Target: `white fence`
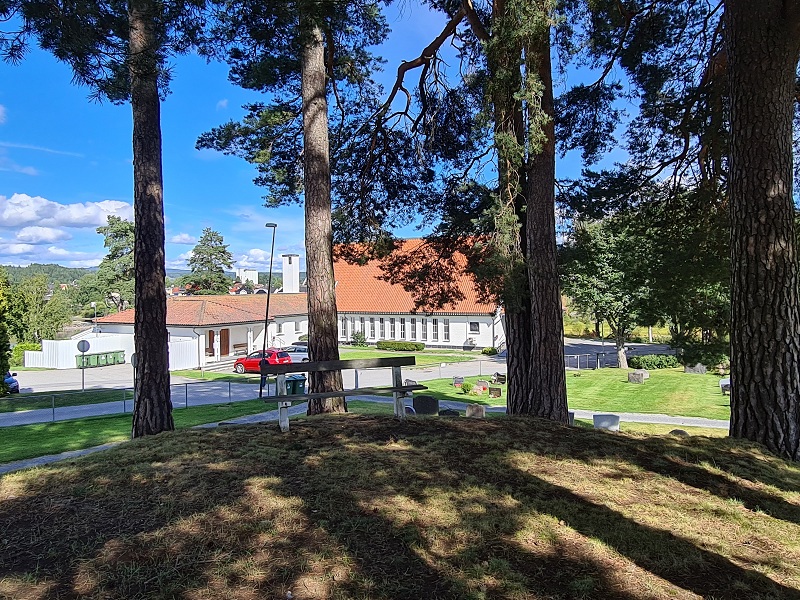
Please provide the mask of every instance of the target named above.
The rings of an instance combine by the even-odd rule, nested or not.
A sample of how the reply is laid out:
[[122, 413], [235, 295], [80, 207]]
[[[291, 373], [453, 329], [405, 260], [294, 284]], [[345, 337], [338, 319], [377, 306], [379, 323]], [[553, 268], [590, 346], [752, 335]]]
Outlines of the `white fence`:
[[198, 346], [197, 340], [186, 340], [182, 341], [173, 341], [169, 343], [169, 367], [170, 371], [185, 369], [194, 369], [199, 367]]
[[[81, 354], [77, 347], [77, 340], [42, 340], [42, 351], [25, 351], [24, 362], [25, 367], [35, 367], [57, 369], [69, 369], [77, 367], [76, 357]], [[130, 363], [130, 358], [134, 351], [134, 339], [132, 335], [112, 335], [92, 337], [84, 337], [90, 344], [90, 348], [87, 354], [101, 353], [121, 350], [125, 350], [125, 361]], [[197, 343], [194, 339], [186, 341], [169, 342], [169, 354], [170, 370], [191, 369], [198, 367], [198, 356]]]

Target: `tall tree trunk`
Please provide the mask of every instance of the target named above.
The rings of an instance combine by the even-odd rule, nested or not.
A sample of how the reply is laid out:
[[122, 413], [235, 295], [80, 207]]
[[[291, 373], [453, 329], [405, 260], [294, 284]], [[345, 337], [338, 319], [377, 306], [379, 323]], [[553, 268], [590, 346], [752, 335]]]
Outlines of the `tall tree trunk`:
[[794, 222], [792, 155], [792, 120], [796, 88], [795, 75], [800, 47], [800, 7], [796, 0], [726, 0], [726, 35], [731, 105], [731, 151], [730, 180], [732, 284], [731, 297], [731, 435], [759, 442], [784, 457], [800, 461], [800, 306]]
[[618, 368], [623, 369], [627, 369], [628, 365], [626, 352], [625, 345], [625, 336], [615, 335], [615, 343], [618, 362]]
[[[540, 108], [529, 104], [528, 127], [537, 127], [536, 122], [541, 123], [541, 148], [529, 148], [527, 173], [523, 183], [523, 193], [527, 202], [526, 220], [528, 274], [531, 311], [530, 379], [533, 384], [528, 392], [533, 415], [568, 424], [565, 365], [563, 350], [563, 321], [557, 260], [555, 217], [555, 145], [553, 89], [550, 56], [549, 28], [543, 27], [533, 44], [526, 49], [526, 65], [529, 74], [538, 74], [542, 89]], [[528, 134], [536, 136], [538, 132], [533, 131]]]
[[137, 364], [135, 384], [136, 401], [133, 414], [132, 433], [133, 437], [155, 434], [174, 429], [168, 365], [168, 338], [166, 326], [166, 301], [165, 278], [163, 188], [161, 151], [160, 102], [158, 91], [158, 67], [156, 55], [157, 38], [154, 29], [159, 17], [158, 4], [150, 0], [130, 0], [129, 5], [131, 101], [133, 117], [134, 204], [135, 222], [135, 314], [134, 333]]
[[[306, 45], [303, 50], [302, 85], [304, 148], [305, 229], [308, 285], [309, 351], [312, 361], [339, 360], [335, 280], [333, 266], [333, 243], [331, 209], [331, 190], [327, 107], [323, 36], [319, 27], [305, 19], [308, 35]], [[310, 389], [316, 392], [343, 390], [341, 372], [321, 373], [310, 373]], [[311, 400], [308, 404], [308, 415], [328, 412], [347, 412], [345, 397], [326, 400]]]

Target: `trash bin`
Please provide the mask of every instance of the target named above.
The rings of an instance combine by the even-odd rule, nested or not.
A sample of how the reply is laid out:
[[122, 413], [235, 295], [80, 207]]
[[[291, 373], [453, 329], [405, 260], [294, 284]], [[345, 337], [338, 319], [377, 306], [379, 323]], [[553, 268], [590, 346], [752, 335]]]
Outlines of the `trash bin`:
[[76, 368], [86, 368], [88, 365], [88, 359], [83, 355], [76, 355]]
[[117, 364], [116, 357], [116, 352], [108, 352], [110, 353], [106, 353], [107, 359], [107, 365], [113, 365]]
[[116, 352], [117, 356], [117, 364], [124, 364], [125, 362], [125, 352], [126, 351], [122, 350]]
[[108, 357], [106, 353], [102, 353], [97, 355], [97, 366], [107, 366], [108, 362], [107, 359]]
[[97, 367], [98, 365], [98, 355], [96, 354], [90, 354], [85, 356], [88, 361], [88, 367]]
[[286, 377], [287, 394], [290, 395], [304, 394], [305, 392], [306, 376], [299, 374], [294, 374]]

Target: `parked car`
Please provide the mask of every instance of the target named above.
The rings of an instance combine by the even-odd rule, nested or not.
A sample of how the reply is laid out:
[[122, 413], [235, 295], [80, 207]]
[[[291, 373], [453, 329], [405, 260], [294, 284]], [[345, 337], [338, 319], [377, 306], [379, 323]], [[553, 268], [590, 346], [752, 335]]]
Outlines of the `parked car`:
[[292, 363], [306, 362], [310, 362], [310, 359], [307, 346], [291, 345], [282, 349], [290, 355], [292, 359]]
[[13, 373], [7, 372], [4, 377], [4, 381], [10, 393], [20, 393], [20, 388], [18, 380], [16, 379], [17, 373]]
[[[237, 359], [234, 364], [234, 371], [241, 374], [246, 372], [255, 373], [260, 373], [260, 363], [264, 355], [261, 350], [251, 353], [244, 357]], [[269, 364], [292, 364], [292, 359], [288, 353], [279, 348], [268, 348], [266, 351], [266, 358]]]

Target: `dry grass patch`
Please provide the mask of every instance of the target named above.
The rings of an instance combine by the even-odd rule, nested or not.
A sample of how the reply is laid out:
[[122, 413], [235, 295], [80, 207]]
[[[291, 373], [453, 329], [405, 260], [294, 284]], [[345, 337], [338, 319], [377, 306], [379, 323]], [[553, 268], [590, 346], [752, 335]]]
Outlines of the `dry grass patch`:
[[274, 425], [168, 433], [58, 466], [8, 475], [0, 479], [0, 598], [128, 598], [243, 599], [296, 597], [313, 599], [508, 598], [800, 598], [800, 469], [751, 446], [725, 439], [620, 436], [526, 419], [411, 419], [403, 424], [381, 416], [346, 416], [293, 421], [291, 433], [282, 436]]

